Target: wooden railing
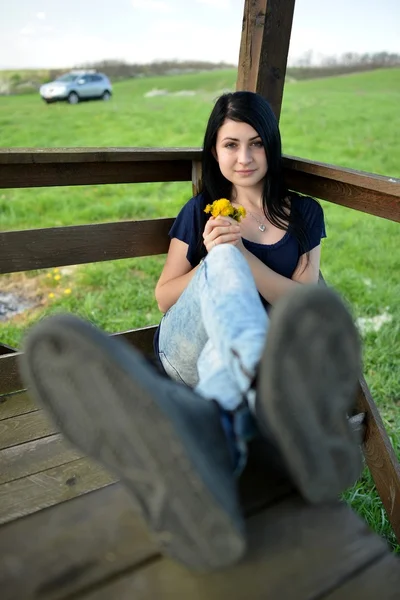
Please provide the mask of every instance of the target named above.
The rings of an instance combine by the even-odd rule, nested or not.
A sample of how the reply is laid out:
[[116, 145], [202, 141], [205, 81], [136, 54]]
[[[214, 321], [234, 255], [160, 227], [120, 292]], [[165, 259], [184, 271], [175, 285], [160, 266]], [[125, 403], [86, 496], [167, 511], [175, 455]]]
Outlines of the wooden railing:
[[[172, 149], [87, 148], [83, 149], [0, 149], [0, 188], [16, 188], [177, 181], [192, 181], [194, 194], [198, 189], [200, 171], [201, 149]], [[153, 220], [120, 222], [6, 232], [0, 233], [0, 273], [6, 273], [159, 254], [168, 252], [168, 233], [173, 217]], [[346, 169], [290, 157], [284, 157], [285, 176], [290, 189], [360, 211], [395, 221], [400, 221], [400, 180]], [[359, 386], [358, 409], [367, 415], [367, 427], [364, 448], [366, 459], [396, 535], [400, 541], [400, 469], [381, 419], [363, 378]], [[0, 396], [23, 388], [18, 369], [18, 354], [4, 346], [0, 352]], [[143, 351], [150, 351], [154, 326], [119, 334]]]
[[[0, 150], [0, 188], [12, 188], [176, 181], [191, 181], [193, 170], [201, 159], [201, 149], [119, 149], [108, 149]], [[171, 224], [170, 218], [146, 221], [134, 221], [29, 230], [0, 233], [0, 273], [5, 273], [150, 255], [167, 252], [167, 232]], [[400, 221], [400, 180], [339, 168], [286, 156], [284, 160], [286, 178], [289, 186], [293, 190], [351, 208], [396, 221]]]

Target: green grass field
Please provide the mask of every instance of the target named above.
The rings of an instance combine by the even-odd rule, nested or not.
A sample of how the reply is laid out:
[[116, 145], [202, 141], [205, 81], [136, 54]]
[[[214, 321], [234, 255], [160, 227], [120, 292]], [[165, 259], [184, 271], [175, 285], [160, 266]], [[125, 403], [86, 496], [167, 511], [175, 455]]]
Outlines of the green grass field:
[[[221, 91], [234, 88], [236, 73], [232, 71], [216, 71], [184, 76], [133, 80], [115, 84], [112, 102], [93, 102], [70, 106], [66, 104], [45, 105], [36, 94], [0, 98], [1, 145], [6, 147], [113, 146], [200, 146], [206, 122], [214, 100]], [[361, 74], [287, 84], [281, 120], [283, 150], [287, 154], [400, 178], [400, 147], [398, 141], [400, 126], [400, 68]], [[372, 318], [385, 313], [390, 320], [377, 331], [370, 331], [363, 334], [365, 374], [397, 453], [400, 457], [400, 334], [399, 229], [397, 224], [323, 202], [328, 238], [324, 241], [322, 267], [326, 279], [342, 293], [351, 306], [355, 317]], [[151, 257], [46, 271], [2, 276], [1, 291], [10, 290], [33, 299], [34, 308], [0, 325], [0, 338], [3, 343], [18, 347], [24, 330], [43, 315], [62, 310], [76, 312], [110, 332], [157, 323], [161, 317], [153, 296], [153, 291], [164, 257]], [[18, 190], [0, 190], [1, 230], [8, 230], [116, 220], [174, 216], [190, 195], [190, 183], [164, 183]], [[368, 473], [366, 471], [359, 483], [345, 495], [352, 505], [399, 552]], [[144, 94], [153, 88], [169, 90], [169, 95], [144, 98]], [[193, 96], [174, 95], [183, 90], [196, 92]]]

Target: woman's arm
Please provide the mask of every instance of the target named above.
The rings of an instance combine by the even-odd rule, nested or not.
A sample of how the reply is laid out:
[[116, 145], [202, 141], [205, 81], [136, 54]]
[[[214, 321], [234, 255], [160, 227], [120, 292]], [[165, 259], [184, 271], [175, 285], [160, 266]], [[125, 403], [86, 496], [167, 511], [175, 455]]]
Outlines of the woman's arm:
[[318, 283], [320, 260], [321, 248], [320, 244], [309, 252], [309, 261], [306, 265], [306, 256], [302, 254], [292, 277], [293, 278], [287, 278], [275, 272], [263, 263], [243, 246], [243, 244], [238, 244], [250, 267], [259, 292], [272, 306], [281, 297], [292, 290], [299, 284]]
[[160, 277], [155, 289], [155, 295], [160, 311], [164, 313], [176, 302], [194, 275], [198, 267], [193, 268], [186, 257], [189, 245], [174, 237], [170, 243], [166, 261]]

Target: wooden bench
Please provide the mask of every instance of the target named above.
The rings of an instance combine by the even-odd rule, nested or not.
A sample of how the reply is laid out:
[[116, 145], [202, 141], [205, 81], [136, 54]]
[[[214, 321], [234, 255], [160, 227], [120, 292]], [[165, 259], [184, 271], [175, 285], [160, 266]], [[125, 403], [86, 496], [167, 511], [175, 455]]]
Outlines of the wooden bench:
[[346, 505], [338, 503], [314, 508], [304, 503], [280, 474], [272, 471], [268, 472], [257, 463], [257, 453], [251, 452], [252, 461], [240, 481], [242, 501], [248, 520], [249, 551], [244, 561], [235, 567], [208, 576], [192, 573], [170, 560], [162, 557], [133, 508], [128, 493], [103, 469], [68, 445], [33, 403], [25, 391], [1, 397], [0, 412], [0, 587], [2, 600], [40, 600], [76, 598], [113, 600], [126, 598], [151, 599], [193, 598], [266, 599], [310, 600], [316, 598], [353, 600], [360, 597], [371, 600], [397, 598], [400, 581], [400, 563], [389, 552], [385, 544]]
[[[161, 556], [134, 512], [127, 495], [107, 472], [67, 444], [23, 389], [18, 370], [18, 353], [4, 348], [0, 361], [0, 554], [0, 585], [3, 598], [66, 598], [76, 593], [83, 598], [157, 597], [162, 598], [202, 596], [240, 598], [353, 598], [361, 589], [364, 597], [374, 599], [378, 588], [386, 589], [387, 598], [396, 597], [398, 586], [398, 563], [385, 546], [346, 505], [338, 504], [315, 508], [306, 505], [277, 473], [267, 474], [254, 459], [240, 482], [244, 505], [249, 518], [250, 553], [243, 563], [226, 573], [203, 576], [192, 574]], [[191, 179], [196, 193], [200, 174], [200, 150], [165, 150], [12, 151], [0, 153], [0, 187], [148, 180], [150, 171], [159, 178]], [[136, 221], [0, 233], [0, 269], [2, 273], [165, 253], [168, 246], [167, 232], [173, 222], [173, 218], [150, 221]], [[285, 158], [286, 174], [296, 190], [376, 212], [390, 218], [396, 217], [400, 191], [382, 178]], [[358, 409], [367, 415], [364, 452], [394, 530], [399, 538], [399, 467], [378, 412], [365, 383], [360, 381]], [[154, 326], [119, 334], [144, 352], [151, 353]]]
[[[400, 565], [384, 544], [346, 505], [338, 503], [317, 508], [306, 505], [279, 473], [268, 472], [258, 464], [255, 451], [240, 483], [243, 506], [248, 519], [249, 552], [245, 560], [233, 568], [206, 576], [192, 573], [162, 556], [133, 510], [128, 495], [107, 472], [69, 446], [24, 391], [18, 372], [18, 352], [0, 346], [0, 587], [2, 600], [56, 600], [76, 598], [88, 600], [159, 599], [260, 600], [317, 600], [394, 599], [399, 597]], [[0, 150], [0, 188], [58, 186], [165, 181], [192, 181], [194, 194], [199, 188], [201, 151], [197, 149], [102, 149]], [[166, 253], [172, 218], [153, 221], [135, 221], [0, 233], [0, 273], [6, 273]], [[245, 0], [237, 88], [258, 91], [268, 99], [279, 119], [294, 6], [294, 0]], [[285, 174], [290, 189], [389, 219], [400, 221], [400, 184], [390, 179], [285, 156]], [[395, 533], [400, 541], [400, 468], [374, 402], [363, 378], [359, 386], [358, 411], [366, 414], [366, 429], [363, 447], [366, 460]], [[150, 352], [154, 327], [119, 334], [145, 352]]]

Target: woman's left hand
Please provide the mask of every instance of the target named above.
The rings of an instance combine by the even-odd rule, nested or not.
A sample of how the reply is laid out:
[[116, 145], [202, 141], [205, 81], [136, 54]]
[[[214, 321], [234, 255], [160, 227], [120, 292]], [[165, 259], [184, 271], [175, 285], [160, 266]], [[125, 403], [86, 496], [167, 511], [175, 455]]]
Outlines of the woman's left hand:
[[[239, 226], [240, 228], [240, 223], [230, 217], [224, 217], [219, 217], [215, 220], [218, 221], [218, 219], [222, 219], [234, 226]], [[242, 253], [245, 249], [241, 235], [240, 235], [237, 241], [232, 244], [237, 248], [238, 248]]]

